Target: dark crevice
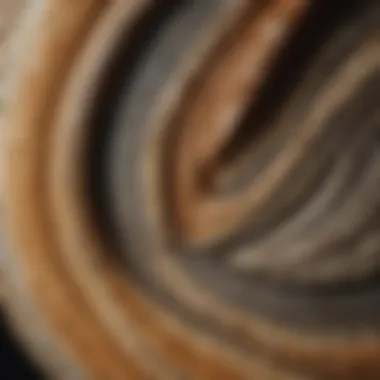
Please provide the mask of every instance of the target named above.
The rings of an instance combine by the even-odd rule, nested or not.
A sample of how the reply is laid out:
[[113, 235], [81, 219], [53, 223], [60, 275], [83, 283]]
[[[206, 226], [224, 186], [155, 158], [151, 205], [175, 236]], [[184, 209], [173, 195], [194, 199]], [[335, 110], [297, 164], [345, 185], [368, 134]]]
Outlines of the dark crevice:
[[0, 315], [0, 377], [4, 380], [41, 380], [45, 379], [37, 365], [32, 361], [22, 348], [21, 344], [15, 337], [11, 327], [7, 320], [6, 316], [2, 313]]
[[122, 96], [130, 87], [138, 70], [140, 65], [154, 40], [166, 24], [186, 3], [185, 1], [171, 0], [158, 1], [151, 7], [137, 20], [132, 32], [128, 31], [115, 51], [115, 56], [103, 78], [101, 83], [97, 90], [97, 94], [94, 103], [92, 116], [88, 123], [90, 127], [88, 131], [88, 150], [87, 155], [89, 159], [88, 176], [87, 181], [94, 211], [99, 228], [103, 235], [112, 246], [116, 245], [118, 241], [111, 212], [107, 167], [107, 156], [109, 152], [110, 141], [114, 133], [113, 128], [118, 125], [114, 121], [116, 110], [121, 108], [120, 103]]
[[[346, 25], [354, 22], [358, 17], [358, 13], [366, 11], [374, 0], [352, 0], [346, 1], [338, 0], [334, 2], [320, 1], [314, 2], [306, 17], [283, 48], [274, 66], [264, 84], [260, 93], [259, 99], [254, 99], [244, 119], [230, 143], [220, 152], [219, 161], [213, 168], [213, 177], [216, 170], [222, 170], [254, 142], [264, 135], [279, 111], [286, 107], [294, 91], [301, 83], [308, 70], [312, 67], [314, 62], [334, 34]], [[243, 231], [213, 245], [204, 247], [208, 257], [212, 257], [218, 260], [244, 241], [253, 239], [251, 228], [243, 229]], [[202, 185], [209, 190], [211, 181], [209, 172], [205, 170], [202, 174]], [[259, 231], [255, 231], [255, 237], [262, 235], [263, 230], [267, 230], [274, 226], [265, 226]], [[177, 248], [185, 249], [181, 243], [176, 240]], [[186, 247], [191, 251], [198, 251], [195, 247]], [[316, 178], [317, 184], [320, 178]]]
[[275, 119], [278, 114], [286, 105], [288, 99], [292, 92], [300, 83], [305, 73], [311, 65], [314, 59], [324, 47], [326, 43], [336, 30], [343, 25], [350, 23], [357, 13], [366, 8], [366, 4], [374, 0], [346, 0], [326, 1], [314, 1], [306, 17], [283, 48], [273, 67], [267, 67], [270, 74], [266, 79], [262, 87], [259, 98], [254, 99], [233, 138], [220, 154], [218, 166], [220, 170], [229, 165], [254, 142], [260, 140], [265, 134], [269, 133]]

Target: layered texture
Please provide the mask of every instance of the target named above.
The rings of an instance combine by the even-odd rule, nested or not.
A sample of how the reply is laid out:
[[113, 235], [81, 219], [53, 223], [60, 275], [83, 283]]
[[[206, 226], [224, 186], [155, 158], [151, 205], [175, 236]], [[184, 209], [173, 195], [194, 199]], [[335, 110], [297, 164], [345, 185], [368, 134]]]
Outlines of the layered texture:
[[376, 0], [323, 2], [301, 0], [243, 1], [216, 0], [202, 1], [53, 1], [39, 1], [23, 31], [29, 45], [20, 47], [18, 54], [23, 57], [12, 71], [15, 78], [6, 119], [5, 168], [5, 234], [8, 247], [5, 267], [9, 312], [26, 346], [47, 372], [62, 378], [141, 379], [375, 379], [380, 377], [380, 197], [380, 5]]

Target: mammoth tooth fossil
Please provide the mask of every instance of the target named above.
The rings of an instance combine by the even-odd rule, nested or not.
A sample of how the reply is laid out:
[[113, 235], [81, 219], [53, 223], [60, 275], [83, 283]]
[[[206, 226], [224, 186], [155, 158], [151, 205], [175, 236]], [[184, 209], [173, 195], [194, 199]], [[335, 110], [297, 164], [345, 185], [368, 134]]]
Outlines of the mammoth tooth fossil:
[[380, 3], [376, 0], [355, 1], [261, 0], [156, 1], [144, 0], [42, 0], [28, 5], [13, 43], [12, 64], [6, 72], [11, 79], [4, 112], [2, 155], [3, 176], [2, 204], [4, 307], [22, 344], [49, 377], [70, 379], [380, 379]]

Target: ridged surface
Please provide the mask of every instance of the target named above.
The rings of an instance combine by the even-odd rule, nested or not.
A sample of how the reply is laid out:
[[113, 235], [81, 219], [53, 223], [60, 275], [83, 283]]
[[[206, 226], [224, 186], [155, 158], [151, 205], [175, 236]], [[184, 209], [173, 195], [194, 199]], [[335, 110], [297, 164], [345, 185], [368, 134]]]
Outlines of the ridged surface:
[[380, 375], [379, 195], [380, 175], [379, 139], [380, 115], [380, 7], [377, 1], [325, 3], [312, 3], [304, 0], [167, 2], [135, 1], [42, 1], [23, 35], [30, 42], [19, 46], [19, 55], [27, 57], [12, 68], [14, 83], [6, 124], [5, 163], [5, 232], [8, 244], [5, 271], [10, 314], [28, 349], [52, 376], [61, 378], [138, 379], [377, 379]]

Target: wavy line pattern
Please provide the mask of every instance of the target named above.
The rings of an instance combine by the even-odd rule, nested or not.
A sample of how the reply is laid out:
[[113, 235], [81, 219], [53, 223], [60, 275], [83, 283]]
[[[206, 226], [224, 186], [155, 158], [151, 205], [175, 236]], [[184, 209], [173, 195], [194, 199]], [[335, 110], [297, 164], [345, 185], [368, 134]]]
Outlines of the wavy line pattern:
[[6, 120], [5, 167], [5, 228], [8, 246], [5, 270], [10, 315], [29, 350], [53, 378], [144, 379], [377, 379], [380, 375], [380, 281], [380, 200], [378, 191], [380, 183], [380, 5], [377, 0], [324, 2], [301, 0], [232, 1], [228, 0], [190, 1], [66, 1], [41, 1], [33, 23], [24, 32], [30, 43], [19, 47], [26, 59], [13, 68], [15, 81]]

